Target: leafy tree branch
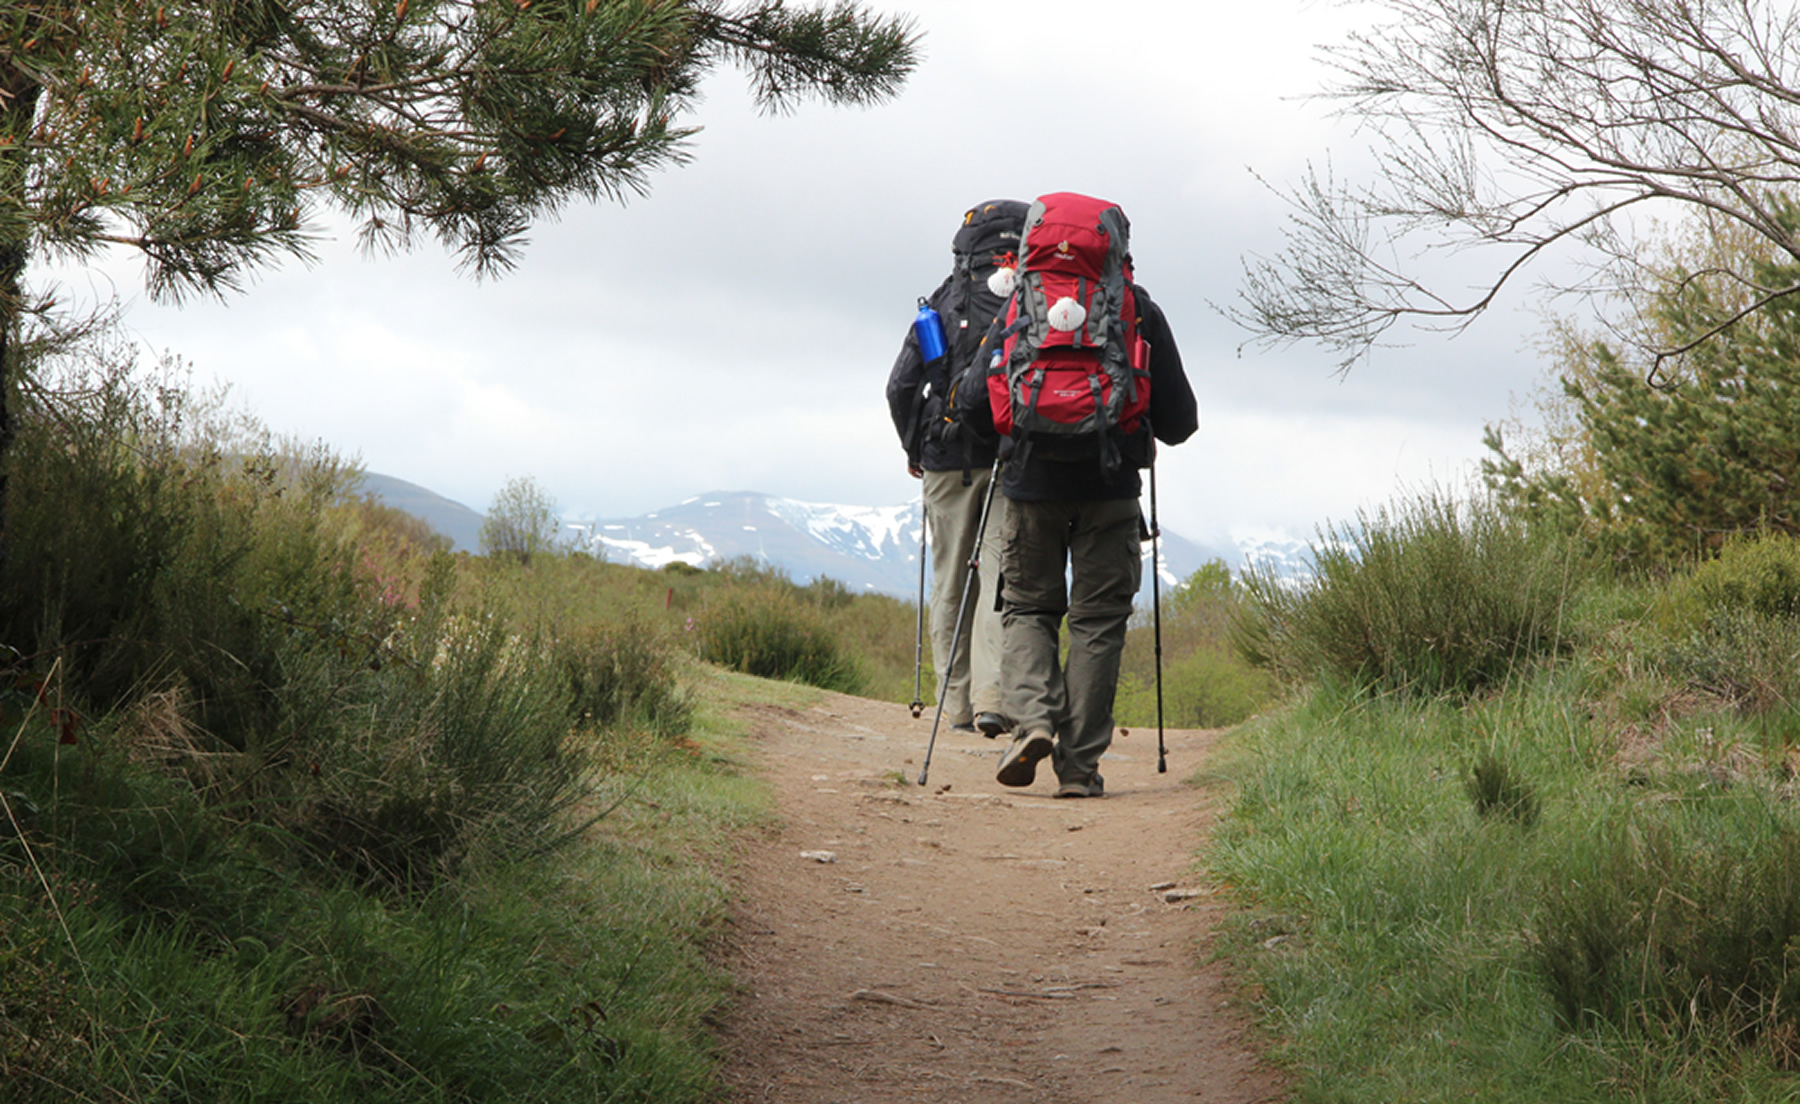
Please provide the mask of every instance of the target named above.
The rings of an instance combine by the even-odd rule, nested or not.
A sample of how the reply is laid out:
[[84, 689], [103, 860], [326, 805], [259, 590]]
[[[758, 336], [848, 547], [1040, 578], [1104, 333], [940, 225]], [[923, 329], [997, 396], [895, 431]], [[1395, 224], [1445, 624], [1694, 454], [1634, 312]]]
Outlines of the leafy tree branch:
[[683, 163], [700, 80], [723, 62], [748, 69], [759, 103], [779, 111], [810, 95], [838, 104], [871, 104], [896, 94], [916, 63], [918, 34], [908, 18], [879, 16], [848, 0], [817, 9], [768, 0], [21, 0], [0, 7], [0, 462], [11, 436], [4, 401], [26, 304], [25, 273], [35, 257], [81, 260], [120, 245], [142, 254], [148, 291], [161, 299], [234, 291], [252, 269], [294, 256], [306, 261], [325, 212], [340, 211], [359, 221], [365, 247], [395, 251], [432, 235], [479, 277], [511, 268], [533, 222], [576, 200], [613, 200], [648, 189], [651, 173]]

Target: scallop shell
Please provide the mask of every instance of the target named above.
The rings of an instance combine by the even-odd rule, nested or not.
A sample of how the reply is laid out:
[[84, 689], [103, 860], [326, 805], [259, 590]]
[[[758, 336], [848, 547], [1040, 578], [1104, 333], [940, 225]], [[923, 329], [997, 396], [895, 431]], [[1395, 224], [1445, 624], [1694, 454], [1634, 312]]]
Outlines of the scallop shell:
[[1087, 320], [1087, 311], [1082, 305], [1071, 297], [1063, 297], [1050, 307], [1048, 313], [1048, 322], [1053, 329], [1063, 332], [1072, 332], [1080, 328]]

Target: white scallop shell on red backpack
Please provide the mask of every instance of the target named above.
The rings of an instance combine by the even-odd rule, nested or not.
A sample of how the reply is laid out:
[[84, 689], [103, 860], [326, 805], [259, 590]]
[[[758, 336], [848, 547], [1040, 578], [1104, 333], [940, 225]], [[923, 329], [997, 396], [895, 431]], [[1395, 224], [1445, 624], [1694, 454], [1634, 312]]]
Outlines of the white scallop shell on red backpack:
[[1048, 323], [1054, 329], [1061, 332], [1072, 332], [1080, 328], [1087, 319], [1087, 311], [1082, 305], [1071, 297], [1064, 296], [1050, 307], [1047, 314]]

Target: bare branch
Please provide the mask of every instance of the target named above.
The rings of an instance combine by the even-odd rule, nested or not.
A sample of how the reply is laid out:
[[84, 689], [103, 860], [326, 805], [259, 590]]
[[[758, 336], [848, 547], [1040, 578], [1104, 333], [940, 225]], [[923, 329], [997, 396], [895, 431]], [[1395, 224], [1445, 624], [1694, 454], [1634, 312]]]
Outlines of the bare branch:
[[[1402, 319], [1461, 328], [1487, 309], [1500, 291], [1560, 243], [1577, 243], [1595, 255], [1607, 277], [1582, 290], [1602, 294], [1630, 286], [1642, 277], [1641, 244], [1621, 215], [1647, 203], [1739, 224], [1798, 260], [1800, 246], [1785, 197], [1800, 192], [1800, 16], [1750, 0], [1534, 0], [1385, 0], [1386, 21], [1325, 52], [1336, 76], [1324, 94], [1373, 138], [1377, 179], [1355, 188], [1312, 174], [1284, 196], [1292, 207], [1285, 248], [1272, 258], [1249, 258], [1235, 318], [1260, 342], [1313, 341], [1341, 355], [1349, 368]], [[1454, 301], [1423, 276], [1423, 257], [1445, 249], [1492, 256], [1477, 292]], [[1732, 277], [1753, 284], [1747, 261]]]

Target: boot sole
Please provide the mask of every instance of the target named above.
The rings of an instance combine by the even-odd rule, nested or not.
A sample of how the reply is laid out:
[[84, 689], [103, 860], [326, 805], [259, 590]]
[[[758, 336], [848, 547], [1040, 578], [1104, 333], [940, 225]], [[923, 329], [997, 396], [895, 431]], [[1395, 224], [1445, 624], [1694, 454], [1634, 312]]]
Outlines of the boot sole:
[[1038, 731], [1025, 737], [1008, 749], [996, 772], [996, 779], [1000, 784], [1012, 787], [1026, 787], [1034, 782], [1037, 763], [1051, 754], [1054, 747], [1051, 737]]

